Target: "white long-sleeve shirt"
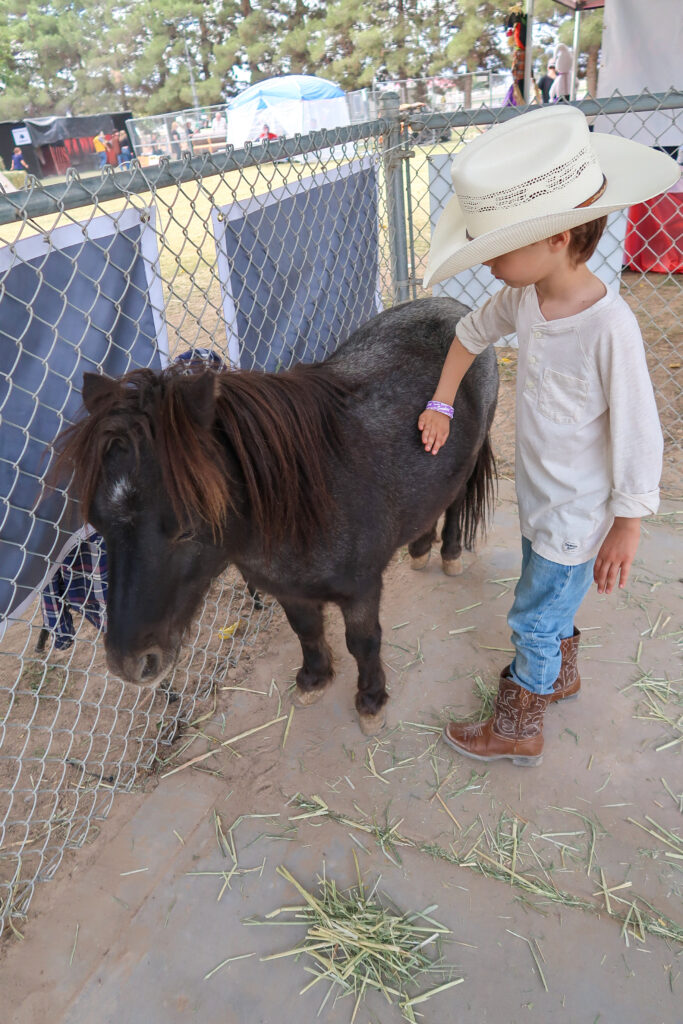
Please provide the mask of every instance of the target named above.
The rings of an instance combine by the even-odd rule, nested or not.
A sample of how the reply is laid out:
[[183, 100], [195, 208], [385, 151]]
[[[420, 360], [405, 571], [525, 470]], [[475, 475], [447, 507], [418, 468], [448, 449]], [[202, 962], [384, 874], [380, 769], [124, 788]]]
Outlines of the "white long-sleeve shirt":
[[622, 298], [612, 290], [590, 307], [570, 317], [548, 321], [541, 314], [534, 285], [519, 290], [506, 286], [458, 323], [457, 338], [474, 355], [503, 336], [516, 330], [519, 344], [516, 395], [516, 487], [522, 533], [541, 556], [564, 565], [577, 565], [595, 556], [615, 516], [635, 518], [657, 512], [664, 443], [637, 319]]

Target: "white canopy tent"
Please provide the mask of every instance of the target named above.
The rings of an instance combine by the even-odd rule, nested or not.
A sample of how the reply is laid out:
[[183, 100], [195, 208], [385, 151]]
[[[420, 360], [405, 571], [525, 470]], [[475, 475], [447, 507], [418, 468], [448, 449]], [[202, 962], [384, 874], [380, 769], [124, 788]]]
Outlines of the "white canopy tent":
[[240, 149], [246, 141], [256, 141], [266, 125], [273, 134], [284, 138], [321, 129], [332, 129], [350, 124], [350, 117], [344, 92], [335, 83], [314, 76], [300, 75], [288, 75], [259, 82], [240, 93], [228, 106], [227, 142]]

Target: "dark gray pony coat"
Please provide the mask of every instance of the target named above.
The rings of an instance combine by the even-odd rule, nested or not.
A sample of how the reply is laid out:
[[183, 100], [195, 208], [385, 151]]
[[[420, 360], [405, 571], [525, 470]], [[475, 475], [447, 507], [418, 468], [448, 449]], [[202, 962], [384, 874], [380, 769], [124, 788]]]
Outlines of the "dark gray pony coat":
[[[309, 704], [320, 695], [332, 676], [332, 659], [323, 634], [323, 603], [338, 603], [345, 618], [347, 644], [359, 667], [357, 706], [365, 732], [379, 728], [386, 694], [380, 651], [379, 605], [383, 571], [396, 549], [407, 543], [414, 558], [429, 551], [439, 515], [446, 511], [442, 550], [445, 560], [457, 559], [463, 544], [470, 546], [490, 507], [495, 470], [488, 437], [499, 387], [495, 352], [490, 348], [476, 358], [459, 388], [450, 435], [437, 457], [424, 452], [417, 426], [418, 416], [433, 393], [458, 322], [467, 309], [453, 300], [443, 298], [412, 301], [385, 311], [361, 327], [324, 362], [275, 375], [252, 372], [204, 374], [200, 380], [138, 370], [120, 382], [87, 374], [82, 395], [90, 416], [68, 433], [59, 463], [71, 466], [85, 513], [106, 540], [110, 567], [107, 646], [109, 668], [128, 680], [149, 685], [160, 681], [174, 665], [181, 637], [211, 579], [232, 561], [252, 585], [278, 598], [302, 645], [303, 665], [296, 678], [299, 703]], [[218, 474], [224, 491], [218, 525], [207, 512], [212, 492], [203, 497], [201, 472], [179, 500], [173, 495], [183, 469], [173, 465], [173, 453], [190, 444], [197, 452], [186, 464], [190, 476], [212, 444], [214, 449], [204, 475]]]

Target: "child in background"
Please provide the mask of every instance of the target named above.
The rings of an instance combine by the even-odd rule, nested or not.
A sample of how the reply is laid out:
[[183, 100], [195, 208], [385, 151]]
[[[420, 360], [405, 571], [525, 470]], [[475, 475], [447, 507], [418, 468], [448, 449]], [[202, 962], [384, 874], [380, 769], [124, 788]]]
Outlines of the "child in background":
[[522, 539], [522, 567], [508, 621], [516, 656], [501, 674], [493, 716], [481, 724], [449, 723], [444, 740], [459, 753], [480, 760], [507, 758], [522, 766], [541, 763], [544, 714], [549, 703], [575, 695], [581, 686], [577, 666], [579, 635], [573, 620], [593, 579], [600, 595], [625, 585], [638, 546], [641, 516], [657, 512], [662, 451], [662, 436], [638, 323], [619, 293], [610, 291], [586, 266], [604, 230], [607, 214], [663, 192], [678, 180], [680, 169], [668, 156], [623, 138], [589, 133], [585, 116], [573, 107], [551, 107], [533, 111], [496, 126], [467, 146], [453, 161], [452, 176], [456, 195], [449, 201], [434, 231], [424, 283], [427, 287], [482, 262], [505, 287], [460, 321], [433, 398], [417, 421], [426, 452], [434, 456], [447, 441], [454, 396], [475, 355], [507, 333], [517, 332], [519, 347], [517, 378], [516, 483]]
[[23, 157], [23, 153], [20, 147], [15, 147], [13, 151], [11, 171], [22, 171], [20, 170], [28, 171], [28, 165]]

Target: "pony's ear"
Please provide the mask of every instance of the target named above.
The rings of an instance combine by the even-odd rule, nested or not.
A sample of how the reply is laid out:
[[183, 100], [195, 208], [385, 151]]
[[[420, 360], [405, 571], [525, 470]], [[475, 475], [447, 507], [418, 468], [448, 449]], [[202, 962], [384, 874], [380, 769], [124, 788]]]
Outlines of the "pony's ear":
[[206, 371], [199, 374], [182, 377], [183, 395], [188, 413], [200, 427], [207, 430], [211, 428], [214, 422], [215, 414], [215, 397], [216, 374], [210, 371]]
[[83, 376], [82, 395], [83, 404], [88, 412], [92, 413], [95, 407], [101, 399], [116, 392], [120, 386], [118, 381], [105, 375], [85, 372]]

